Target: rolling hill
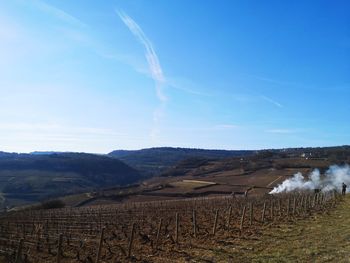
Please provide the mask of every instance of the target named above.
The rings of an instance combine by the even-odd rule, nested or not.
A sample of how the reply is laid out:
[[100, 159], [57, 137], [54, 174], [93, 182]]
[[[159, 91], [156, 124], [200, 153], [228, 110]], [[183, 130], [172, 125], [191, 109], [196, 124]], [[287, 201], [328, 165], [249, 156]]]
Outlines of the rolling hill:
[[128, 151], [126, 150], [116, 150], [109, 153], [109, 156], [115, 157], [129, 165], [150, 176], [158, 175], [167, 170], [173, 167], [178, 163], [186, 159], [194, 158], [215, 159], [219, 159], [231, 157], [244, 156], [249, 156], [253, 155], [257, 151], [243, 150], [214, 150], [198, 149], [184, 148], [162, 147], [152, 148], [137, 150]]
[[[91, 198], [109, 202], [133, 200], [139, 201], [173, 197], [193, 195], [203, 195], [211, 193], [243, 192], [255, 186], [257, 194], [265, 190], [261, 187], [270, 187], [298, 171], [307, 171], [313, 168], [320, 168], [321, 172], [327, 170], [328, 165], [350, 163], [350, 146], [341, 146], [339, 147], [282, 149], [253, 151], [235, 151], [192, 149], [167, 147], [146, 149], [135, 151], [115, 151], [107, 155], [100, 155], [81, 153], [35, 152], [31, 154], [23, 154], [0, 152], [0, 209], [6, 206], [16, 206], [40, 201], [49, 198], [75, 195], [72, 205]], [[215, 183], [204, 187], [196, 185], [202, 180]]]
[[0, 153], [0, 207], [18, 205], [42, 200], [47, 198], [85, 191], [89, 191], [105, 187], [118, 185], [122, 186], [134, 183], [143, 178], [140, 173], [121, 161], [108, 156], [79, 153], [66, 153], [41, 155], [23, 154], [14, 154]]

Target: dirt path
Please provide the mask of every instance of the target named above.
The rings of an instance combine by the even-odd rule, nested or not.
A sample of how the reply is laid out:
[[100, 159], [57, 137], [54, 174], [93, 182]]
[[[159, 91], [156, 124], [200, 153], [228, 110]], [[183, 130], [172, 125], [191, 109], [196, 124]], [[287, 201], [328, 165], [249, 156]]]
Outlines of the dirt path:
[[269, 183], [266, 187], [271, 187], [271, 185], [272, 185], [277, 181], [283, 177], [281, 176], [278, 177], [278, 178]]
[[256, 237], [244, 240], [231, 240], [230, 245], [220, 246], [216, 246], [211, 249], [195, 250], [190, 253], [194, 257], [190, 260], [181, 262], [350, 262], [350, 194], [333, 210], [329, 214], [317, 215], [312, 218], [293, 223], [289, 225], [275, 226], [265, 229], [260, 237]]

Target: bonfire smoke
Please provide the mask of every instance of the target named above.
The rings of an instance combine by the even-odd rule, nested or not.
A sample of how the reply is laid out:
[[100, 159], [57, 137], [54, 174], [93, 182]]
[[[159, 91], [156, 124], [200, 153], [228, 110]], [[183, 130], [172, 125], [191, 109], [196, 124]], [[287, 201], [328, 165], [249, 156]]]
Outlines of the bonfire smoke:
[[325, 174], [321, 176], [320, 171], [317, 169], [313, 170], [306, 179], [300, 172], [295, 174], [292, 178], [286, 180], [281, 184], [274, 188], [269, 194], [274, 194], [284, 192], [296, 191], [309, 190], [320, 189], [324, 192], [335, 190], [340, 190], [343, 182], [347, 185], [350, 185], [350, 166], [348, 165], [341, 166], [333, 165], [327, 170]]

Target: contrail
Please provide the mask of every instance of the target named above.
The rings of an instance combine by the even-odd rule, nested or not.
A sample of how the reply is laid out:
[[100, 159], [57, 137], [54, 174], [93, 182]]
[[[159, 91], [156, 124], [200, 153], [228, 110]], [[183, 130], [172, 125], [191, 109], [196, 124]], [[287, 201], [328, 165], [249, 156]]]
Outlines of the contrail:
[[262, 95], [261, 98], [267, 101], [268, 102], [269, 102], [278, 107], [281, 108], [283, 107], [283, 105], [276, 101], [266, 96]]
[[32, 4], [38, 9], [63, 21], [72, 25], [78, 26], [81, 27], [87, 27], [87, 25], [77, 18], [58, 8], [54, 6], [50, 5], [43, 1], [39, 0], [34, 0], [30, 1], [27, 1]]
[[163, 88], [165, 82], [165, 78], [157, 55], [155, 51], [152, 43], [149, 39], [145, 34], [139, 25], [129, 16], [123, 12], [117, 11], [116, 12], [120, 18], [129, 29], [132, 33], [145, 48], [145, 56], [148, 63], [150, 72], [152, 77], [155, 82], [156, 95], [160, 102], [161, 103], [158, 108], [154, 110], [153, 117], [154, 126], [151, 132], [151, 139], [155, 140], [160, 131], [159, 130], [159, 123], [160, 119], [164, 114], [164, 109], [167, 101], [167, 97], [164, 93]]
[[153, 47], [152, 43], [145, 34], [141, 28], [133, 19], [123, 12], [116, 11], [119, 16], [124, 23], [144, 47], [145, 49], [145, 56], [148, 63], [151, 74], [156, 84], [156, 92], [158, 99], [162, 102], [166, 102], [167, 98], [163, 91], [163, 86], [165, 79], [158, 57]]

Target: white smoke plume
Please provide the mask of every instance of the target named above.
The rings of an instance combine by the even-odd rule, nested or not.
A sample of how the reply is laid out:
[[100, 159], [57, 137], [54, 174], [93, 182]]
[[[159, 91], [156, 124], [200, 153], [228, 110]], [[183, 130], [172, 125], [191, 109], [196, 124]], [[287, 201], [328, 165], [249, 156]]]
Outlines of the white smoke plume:
[[324, 175], [321, 175], [318, 169], [313, 170], [306, 178], [300, 172], [296, 173], [293, 177], [288, 179], [284, 181], [273, 189], [269, 194], [275, 194], [285, 192], [295, 191], [310, 190], [319, 189], [324, 192], [334, 190], [341, 190], [342, 185], [343, 181], [346, 185], [350, 185], [350, 166], [348, 165], [341, 166], [333, 165], [326, 171]]

